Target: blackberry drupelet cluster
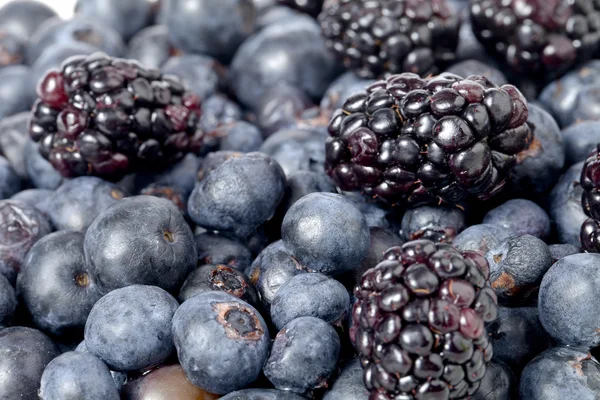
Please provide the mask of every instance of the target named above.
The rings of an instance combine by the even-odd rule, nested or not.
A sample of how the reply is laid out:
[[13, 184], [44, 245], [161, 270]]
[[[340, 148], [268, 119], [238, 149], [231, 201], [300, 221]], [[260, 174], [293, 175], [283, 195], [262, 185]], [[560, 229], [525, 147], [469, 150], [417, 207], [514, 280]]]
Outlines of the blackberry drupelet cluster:
[[489, 271], [487, 261], [476, 252], [461, 252], [446, 244], [436, 244], [428, 240], [406, 242], [402, 247], [392, 247], [385, 254], [383, 261], [365, 273], [354, 291], [357, 301], [354, 305], [350, 337], [360, 357], [364, 372], [364, 382], [371, 395], [369, 400], [414, 399], [464, 399], [476, 391], [486, 371], [486, 364], [492, 359], [492, 347], [483, 324], [495, 320], [497, 313], [497, 300], [494, 292], [488, 285]]
[[512, 85], [497, 86], [484, 77], [472, 76], [465, 79], [455, 75], [445, 73], [439, 76], [422, 79], [413, 73], [403, 73], [375, 83], [348, 98], [341, 109], [335, 112], [329, 126], [330, 137], [326, 143], [326, 171], [342, 190], [362, 192], [387, 204], [412, 205], [434, 202], [456, 203], [469, 196], [485, 201], [502, 190], [512, 167], [517, 163], [516, 154], [527, 148], [532, 141], [533, 132], [527, 122], [528, 106], [522, 94]]
[[188, 152], [198, 152], [203, 145], [204, 133], [198, 126], [200, 115], [200, 101], [196, 95], [186, 91], [178, 76], [161, 74], [158, 70], [144, 67], [136, 61], [112, 58], [102, 53], [96, 53], [86, 57], [78, 56], [67, 59], [58, 70], [51, 70], [39, 82], [37, 90], [39, 98], [34, 105], [29, 124], [29, 132], [33, 140], [39, 143], [39, 151], [63, 176], [70, 177], [85, 175], [94, 175], [113, 180], [131, 172], [162, 169], [180, 159]]
[[587, 252], [596, 252], [600, 253], [600, 144], [598, 144], [595, 150], [589, 154], [584, 163], [581, 174], [580, 183], [583, 189], [582, 198], [582, 206], [585, 213], [589, 218], [582, 224], [580, 235], [582, 246]]
[[600, 43], [600, 3], [596, 1], [576, 0], [553, 0], [549, 1], [533, 0], [510, 1], [498, 0], [474, 0], [471, 5], [471, 18], [473, 30], [476, 36], [491, 52], [495, 54], [513, 70], [530, 74], [540, 72], [550, 78], [565, 71], [576, 63], [593, 58], [597, 53]]
[[278, 0], [278, 3], [289, 7], [310, 15], [314, 17], [318, 16], [322, 9], [324, 0]]
[[360, 77], [367, 78], [379, 77], [389, 73], [412, 72], [423, 76], [439, 72], [437, 68], [444, 67], [455, 59], [455, 52], [458, 42], [458, 33], [460, 26], [460, 17], [452, 12], [450, 5], [444, 0], [423, 1], [419, 0], [386, 0], [382, 1], [364, 0], [330, 0], [325, 3], [319, 18], [327, 46], [342, 60], [347, 68], [354, 70]]

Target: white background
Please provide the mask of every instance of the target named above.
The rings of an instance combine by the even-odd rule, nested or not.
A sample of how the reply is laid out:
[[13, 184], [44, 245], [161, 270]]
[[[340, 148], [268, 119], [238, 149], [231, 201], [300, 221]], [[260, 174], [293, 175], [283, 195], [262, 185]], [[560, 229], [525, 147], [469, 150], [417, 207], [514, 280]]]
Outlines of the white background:
[[[69, 18], [72, 16], [76, 0], [37, 0], [51, 7], [58, 13], [60, 17], [65, 18]], [[0, 7], [11, 1], [9, 0], [0, 0]], [[128, 0], [121, 0], [126, 1]]]

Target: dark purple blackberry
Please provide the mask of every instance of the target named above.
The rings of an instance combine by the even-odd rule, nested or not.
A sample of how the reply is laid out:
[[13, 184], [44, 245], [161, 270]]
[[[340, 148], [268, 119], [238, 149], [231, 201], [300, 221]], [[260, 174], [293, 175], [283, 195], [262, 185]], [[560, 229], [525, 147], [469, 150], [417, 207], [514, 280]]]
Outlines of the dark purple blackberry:
[[341, 109], [335, 112], [329, 126], [330, 137], [326, 143], [326, 170], [341, 189], [348, 191], [361, 190], [364, 194], [390, 204], [411, 205], [430, 202], [456, 203], [469, 195], [481, 200], [487, 200], [499, 192], [504, 186], [510, 170], [517, 162], [516, 154], [527, 148], [534, 134], [527, 123], [528, 113], [527, 102], [519, 91], [512, 85], [496, 86], [484, 77], [472, 76], [465, 79], [448, 73], [424, 79], [412, 73], [403, 73], [375, 83], [348, 98]]
[[581, 175], [580, 182], [583, 189], [582, 198], [582, 206], [585, 213], [590, 218], [584, 222], [581, 228], [580, 237], [583, 249], [589, 252], [600, 252], [600, 144], [598, 144], [595, 150], [589, 154], [584, 163]]
[[314, 17], [318, 16], [322, 9], [324, 0], [278, 0], [278, 4], [284, 5], [310, 15]]
[[486, 371], [486, 364], [492, 359], [492, 349], [484, 324], [494, 320], [497, 314], [497, 301], [495, 293], [488, 285], [489, 269], [486, 260], [476, 252], [461, 252], [446, 244], [436, 244], [428, 240], [410, 241], [400, 247], [392, 247], [385, 253], [383, 261], [365, 273], [354, 291], [357, 301], [354, 305], [350, 337], [360, 357], [363, 368], [365, 386], [371, 393], [370, 400], [414, 399], [464, 399], [476, 391]]
[[489, 51], [495, 54], [514, 71], [533, 76], [541, 73], [549, 78], [565, 71], [577, 63], [594, 57], [599, 49], [600, 39], [600, 2], [589, 0], [517, 0], [513, 1], [497, 0], [473, 0], [470, 8], [472, 25], [475, 35]]
[[347, 68], [354, 70], [360, 77], [367, 78], [380, 77], [386, 74], [410, 72], [425, 76], [438, 72], [438, 68], [446, 66], [455, 59], [455, 52], [458, 42], [460, 19], [452, 10], [446, 0], [379, 0], [327, 0], [319, 17], [326, 44], [344, 63]]
[[162, 169], [180, 159], [188, 152], [197, 152], [203, 144], [204, 132], [197, 127], [200, 116], [200, 101], [196, 95], [186, 91], [179, 78], [145, 67], [133, 60], [111, 58], [100, 52], [87, 57], [77, 56], [67, 59], [58, 70], [51, 70], [40, 80], [37, 90], [39, 98], [34, 105], [29, 124], [29, 131], [33, 140], [39, 143], [40, 153], [64, 176], [96, 175], [108, 179], [117, 179], [130, 172]]

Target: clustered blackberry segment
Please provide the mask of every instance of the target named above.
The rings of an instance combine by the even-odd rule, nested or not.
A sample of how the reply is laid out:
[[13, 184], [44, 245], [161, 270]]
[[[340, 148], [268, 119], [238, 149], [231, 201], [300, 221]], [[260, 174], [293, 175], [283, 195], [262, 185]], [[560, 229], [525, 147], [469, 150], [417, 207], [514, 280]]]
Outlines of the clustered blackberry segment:
[[381, 1], [365, 0], [332, 0], [326, 1], [319, 19], [327, 45], [344, 63], [347, 68], [355, 70], [358, 75], [365, 78], [380, 77], [388, 73], [412, 72], [424, 76], [438, 72], [438, 68], [442, 67], [455, 60], [455, 52], [458, 42], [458, 33], [460, 26], [460, 17], [453, 12], [445, 0], [385, 0]]
[[582, 200], [582, 206], [585, 213], [590, 218], [583, 223], [580, 234], [580, 239], [583, 247], [586, 251], [593, 252], [600, 252], [600, 144], [598, 144], [596, 149], [585, 160], [581, 175], [580, 182], [583, 189]]
[[549, 1], [535, 0], [506, 1], [502, 0], [474, 0], [471, 5], [471, 16], [473, 31], [478, 38], [491, 52], [496, 54], [515, 71], [531, 74], [537, 71], [548, 74], [548, 77], [564, 71], [577, 62], [593, 58], [598, 52], [600, 41], [600, 2], [593, 0], [553, 0]]
[[497, 299], [493, 290], [488, 286], [489, 268], [486, 260], [476, 252], [461, 252], [446, 244], [439, 244], [426, 240], [407, 242], [401, 247], [392, 247], [385, 254], [383, 261], [365, 273], [354, 291], [357, 301], [354, 306], [350, 337], [360, 357], [364, 372], [365, 385], [371, 393], [370, 400], [422, 399], [460, 399], [472, 394], [477, 390], [493, 354], [484, 323], [493, 321], [497, 314]]
[[317, 17], [321, 11], [323, 6], [323, 0], [278, 0], [279, 4], [281, 4], [297, 10], [310, 15], [314, 17]]
[[434, 202], [457, 203], [469, 195], [485, 201], [498, 193], [504, 186], [510, 170], [517, 162], [516, 154], [527, 148], [534, 134], [527, 123], [528, 113], [527, 103], [522, 94], [512, 85], [496, 86], [484, 77], [472, 76], [465, 79], [446, 72], [440, 76], [423, 79], [413, 73], [403, 73], [375, 83], [348, 98], [341, 109], [335, 112], [329, 126], [330, 137], [326, 143], [326, 171], [342, 190], [358, 191], [389, 204], [413, 205]]
[[198, 126], [200, 115], [200, 101], [196, 95], [187, 91], [178, 77], [161, 73], [157, 70], [144, 67], [136, 61], [112, 58], [100, 52], [86, 57], [78, 56], [67, 59], [59, 70], [51, 70], [40, 81], [37, 89], [39, 98], [34, 105], [29, 124], [29, 131], [33, 140], [39, 143], [39, 152], [64, 176], [96, 175], [108, 179], [117, 179], [132, 171], [162, 169], [183, 157], [187, 152], [198, 152], [203, 145], [204, 133]]

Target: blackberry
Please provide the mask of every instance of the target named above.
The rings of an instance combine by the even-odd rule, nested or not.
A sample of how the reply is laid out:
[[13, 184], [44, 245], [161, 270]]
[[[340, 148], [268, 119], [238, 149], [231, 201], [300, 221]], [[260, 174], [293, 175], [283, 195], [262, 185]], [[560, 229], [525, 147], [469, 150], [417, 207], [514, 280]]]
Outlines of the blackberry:
[[461, 252], [446, 244], [437, 244], [428, 240], [406, 242], [402, 247], [392, 247], [385, 253], [383, 261], [365, 273], [353, 291], [358, 301], [354, 304], [350, 337], [361, 359], [365, 386], [371, 393], [370, 400], [407, 399], [462, 399], [476, 392], [486, 371], [486, 364], [492, 359], [492, 347], [483, 324], [495, 320], [497, 312], [497, 299], [492, 289], [488, 286], [489, 271], [487, 261], [476, 252]]
[[423, 79], [413, 73], [402, 73], [377, 82], [348, 98], [340, 110], [335, 111], [329, 126], [330, 136], [326, 143], [326, 171], [343, 191], [358, 191], [389, 204], [415, 205], [434, 201], [456, 203], [469, 196], [486, 201], [502, 190], [512, 167], [517, 163], [516, 154], [527, 148], [533, 137], [533, 132], [527, 122], [528, 108], [526, 100], [514, 86], [506, 85], [499, 87], [482, 76], [470, 76], [465, 79], [449, 73]]
[[550, 78], [565, 71], [577, 63], [592, 58], [596, 55], [600, 42], [600, 3], [596, 1], [576, 0], [552, 0], [548, 1], [532, 0], [509, 1], [499, 0], [474, 0], [471, 4], [470, 11], [473, 30], [476, 36], [489, 51], [495, 54], [514, 71], [530, 75], [540, 73]]
[[198, 152], [203, 144], [204, 132], [196, 126], [200, 118], [200, 101], [196, 95], [186, 91], [179, 78], [145, 67], [133, 60], [112, 58], [102, 53], [96, 53], [87, 57], [75, 56], [66, 60], [59, 70], [50, 70], [40, 81], [37, 88], [39, 98], [35, 103], [29, 122], [29, 132], [33, 140], [39, 143], [39, 152], [64, 176], [96, 175], [111, 180], [118, 179], [127, 173], [142, 170], [163, 169], [181, 158], [188, 152]]
[[594, 151], [589, 154], [583, 165], [580, 181], [581, 186], [583, 190], [582, 197], [582, 206], [585, 213], [589, 218], [582, 224], [580, 235], [582, 246], [587, 252], [600, 252], [600, 142]]
[[322, 9], [324, 0], [278, 0], [278, 4], [284, 5], [310, 15], [314, 17], [318, 16]]
[[386, 73], [412, 72], [421, 75], [437, 73], [439, 67], [445, 67], [455, 59], [455, 51], [457, 47], [460, 19], [452, 10], [446, 0], [386, 0], [382, 1], [364, 0], [327, 0], [324, 5], [319, 18], [327, 46], [342, 60], [347, 68], [354, 70], [361, 77], [366, 78], [379, 77]]

